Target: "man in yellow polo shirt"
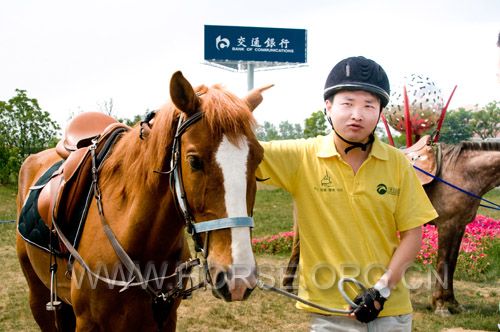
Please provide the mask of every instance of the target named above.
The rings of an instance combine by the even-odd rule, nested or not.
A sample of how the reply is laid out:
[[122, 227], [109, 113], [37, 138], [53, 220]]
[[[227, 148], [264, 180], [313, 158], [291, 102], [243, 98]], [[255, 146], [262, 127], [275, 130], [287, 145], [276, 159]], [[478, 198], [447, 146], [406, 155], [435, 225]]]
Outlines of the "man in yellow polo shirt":
[[318, 331], [411, 331], [411, 305], [408, 291], [402, 282], [403, 273], [413, 261], [421, 246], [421, 225], [438, 216], [425, 193], [411, 165], [400, 151], [382, 142], [373, 134], [383, 108], [389, 101], [389, 82], [385, 71], [374, 61], [361, 57], [353, 57], [342, 60], [334, 67], [327, 78], [324, 94], [327, 117], [334, 131], [329, 135], [309, 139], [263, 142], [264, 159], [257, 172], [258, 178], [269, 178], [268, 183], [283, 188], [292, 194], [296, 206], [301, 248], [300, 261], [299, 297], [329, 308], [348, 308], [336, 286], [341, 277], [354, 277], [371, 288], [359, 294], [357, 289], [348, 289], [348, 293], [360, 306], [351, 317], [330, 314], [298, 302], [297, 308], [311, 312], [311, 331]]

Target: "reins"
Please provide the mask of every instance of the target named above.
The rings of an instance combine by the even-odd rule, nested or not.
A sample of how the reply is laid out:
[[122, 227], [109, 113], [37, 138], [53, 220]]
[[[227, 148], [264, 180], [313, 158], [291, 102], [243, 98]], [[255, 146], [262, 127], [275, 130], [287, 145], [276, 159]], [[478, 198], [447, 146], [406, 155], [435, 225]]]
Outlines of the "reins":
[[[107, 284], [113, 287], [120, 287], [119, 293], [133, 287], [140, 287], [146, 291], [152, 298], [153, 314], [160, 330], [163, 323], [163, 308], [178, 297], [187, 298], [196, 290], [206, 286], [206, 279], [194, 286], [190, 275], [194, 267], [202, 265], [198, 258], [192, 259], [177, 266], [174, 273], [167, 276], [146, 280], [143, 276], [140, 270], [120, 244], [105, 217], [103, 208], [101, 191], [99, 185], [98, 176], [102, 162], [107, 157], [107, 151], [104, 156], [100, 156], [100, 163], [98, 164], [96, 151], [100, 136], [92, 139], [92, 143], [89, 148], [91, 156], [92, 166], [91, 170], [92, 176], [91, 190], [95, 199], [101, 224], [106, 235], [115, 253], [120, 261], [128, 272], [128, 276], [127, 280], [117, 280], [102, 276], [91, 269], [76, 249], [60, 229], [56, 222], [54, 212], [52, 214], [52, 224], [55, 231], [72, 256], [84, 269], [88, 273], [98, 280]], [[51, 264], [51, 298], [47, 306], [51, 310], [55, 310], [59, 303], [57, 300], [57, 292], [55, 288], [55, 275], [56, 267], [53, 269]], [[162, 281], [175, 278], [175, 285], [170, 289], [164, 292], [160, 289], [153, 288], [149, 283]], [[187, 288], [184, 287], [184, 280], [187, 275], [191, 283], [191, 287]], [[180, 134], [190, 125], [200, 118], [198, 115], [193, 121], [187, 122]], [[172, 163], [177, 165], [177, 159]]]
[[[167, 276], [146, 280], [140, 270], [120, 244], [105, 217], [98, 177], [100, 169], [96, 162], [96, 151], [99, 140], [99, 136], [93, 139], [90, 148], [92, 163], [92, 180], [91, 189], [96, 200], [97, 208], [102, 227], [116, 255], [128, 272], [128, 280], [115, 280], [102, 276], [91, 269], [75, 248], [62, 232], [56, 223], [54, 213], [52, 217], [52, 223], [55, 231], [74, 259], [78, 261], [85, 271], [102, 282], [114, 287], [121, 287], [120, 293], [132, 287], [142, 287], [152, 298], [153, 315], [159, 330], [162, 329], [166, 307], [171, 304], [173, 300], [180, 297], [185, 298], [190, 296], [195, 290], [205, 287], [208, 283], [212, 284], [207, 262], [208, 252], [208, 232], [215, 230], [237, 227], [254, 227], [254, 222], [252, 217], [230, 217], [197, 222], [189, 210], [189, 205], [182, 180], [182, 171], [180, 159], [181, 151], [181, 136], [191, 126], [202, 118], [204, 113], [199, 110], [184, 120], [181, 114], [178, 119], [178, 123], [172, 146], [172, 156], [170, 162], [170, 171], [153, 171], [160, 174], [169, 175], [169, 183], [176, 205], [184, 219], [187, 231], [192, 237], [195, 244], [195, 250], [202, 255], [203, 263], [197, 258], [184, 262], [178, 266], [172, 274]], [[150, 283], [176, 278], [175, 286], [165, 291], [153, 288]], [[205, 274], [203, 280], [194, 286], [191, 275], [193, 267], [203, 266]], [[140, 139], [144, 139], [143, 126], [141, 121]], [[189, 288], [184, 287], [187, 276], [191, 284]], [[201, 233], [206, 233], [204, 244], [201, 239]], [[153, 119], [155, 113], [148, 115], [149, 121]], [[51, 297], [50, 303], [54, 303]]]
[[52, 224], [59, 237], [70, 253], [80, 264], [86, 271], [99, 280], [113, 287], [121, 287], [120, 293], [131, 287], [135, 287], [139, 286], [144, 289], [154, 298], [167, 298], [190, 295], [194, 289], [198, 289], [204, 286], [204, 281], [200, 285], [192, 286], [193, 290], [184, 288], [182, 284], [176, 283], [176, 287], [166, 293], [156, 290], [149, 285], [150, 282], [171, 279], [175, 277], [182, 280], [182, 277], [190, 274], [193, 267], [200, 265], [199, 259], [190, 260], [179, 265], [173, 274], [159, 278], [146, 280], [137, 266], [119, 243], [104, 215], [101, 192], [98, 183], [98, 177], [99, 169], [96, 162], [96, 150], [98, 141], [98, 137], [92, 140], [92, 144], [89, 148], [91, 153], [92, 165], [92, 183], [91, 188], [94, 194], [102, 227], [116, 254], [129, 273], [129, 280], [124, 281], [111, 279], [100, 275], [96, 273], [92, 270], [60, 229], [55, 220], [54, 214], [52, 214]]

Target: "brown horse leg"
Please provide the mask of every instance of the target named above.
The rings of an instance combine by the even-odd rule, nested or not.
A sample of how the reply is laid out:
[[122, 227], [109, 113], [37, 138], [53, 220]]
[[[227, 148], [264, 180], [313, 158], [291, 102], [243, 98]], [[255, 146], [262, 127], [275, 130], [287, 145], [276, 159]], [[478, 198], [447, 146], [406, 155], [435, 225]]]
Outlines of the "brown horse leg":
[[59, 326], [61, 331], [75, 331], [76, 327], [76, 319], [72, 306], [69, 305], [63, 302], [62, 303], [61, 308], [58, 312], [58, 314]]
[[293, 241], [292, 252], [282, 282], [283, 288], [287, 291], [292, 293], [294, 290], [293, 285], [295, 277], [299, 262], [300, 254], [300, 247], [299, 234], [298, 227], [296, 223], [294, 223], [294, 236]]
[[[31, 265], [26, 250], [26, 244], [22, 238], [18, 235], [16, 239], [17, 254], [23, 272], [27, 281], [29, 289], [29, 304], [35, 320], [42, 331], [57, 331], [55, 321], [54, 312], [50, 312], [46, 310], [46, 305], [50, 298], [50, 292], [49, 290], [38, 277]], [[60, 331], [75, 331], [75, 317], [71, 306], [62, 302], [61, 309], [57, 312], [58, 316]]]
[[28, 283], [29, 295], [29, 303], [34, 319], [42, 331], [57, 331], [55, 326], [54, 313], [46, 311], [46, 304], [50, 299], [50, 292], [40, 280], [32, 268], [25, 249], [25, 244], [23, 240], [18, 238], [17, 241], [17, 251], [22, 270]]
[[452, 219], [445, 223], [438, 225], [438, 241], [439, 247], [438, 251], [437, 270], [440, 280], [437, 280], [432, 302], [436, 314], [443, 316], [461, 312], [463, 310], [454, 295], [453, 278], [457, 262], [461, 241], [465, 231], [465, 226], [458, 223]]

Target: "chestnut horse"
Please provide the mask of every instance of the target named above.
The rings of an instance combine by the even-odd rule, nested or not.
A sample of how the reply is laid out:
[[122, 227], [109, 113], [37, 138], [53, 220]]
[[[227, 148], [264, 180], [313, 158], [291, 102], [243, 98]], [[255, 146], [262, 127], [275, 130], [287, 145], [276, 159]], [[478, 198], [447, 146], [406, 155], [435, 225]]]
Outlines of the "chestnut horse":
[[[99, 203], [95, 197], [91, 203], [76, 253], [81, 259], [75, 261], [71, 271], [71, 279], [66, 278], [64, 271], [68, 261], [65, 257], [56, 257], [59, 268], [56, 274], [58, 299], [62, 304], [56, 315], [45, 308], [51, 296], [50, 260], [55, 258], [45, 251], [25, 241], [18, 232], [17, 239], [18, 257], [29, 287], [29, 303], [35, 319], [42, 331], [64, 330], [93, 331], [174, 331], [176, 327], [176, 310], [180, 303], [180, 296], [172, 296], [172, 289], [182, 293], [183, 288], [174, 289], [179, 280], [172, 280], [177, 267], [189, 261], [190, 253], [183, 230], [187, 223], [193, 234], [193, 238], [205, 257], [206, 279], [211, 282], [214, 295], [227, 301], [245, 300], [256, 285], [256, 265], [251, 246], [252, 212], [256, 189], [254, 172], [264, 153], [254, 134], [255, 121], [251, 112], [262, 100], [261, 89], [256, 89], [243, 99], [238, 98], [218, 85], [209, 88], [202, 86], [195, 89], [178, 71], [172, 77], [170, 84], [171, 101], [158, 111], [152, 120], [137, 126], [122, 134], [98, 172]], [[18, 201], [18, 213], [37, 179], [60, 158], [53, 148], [28, 157], [20, 169]], [[103, 217], [123, 251], [116, 250], [103, 226]], [[137, 269], [130, 271], [128, 265], [113, 277], [112, 270], [132, 260]], [[144, 277], [148, 271], [165, 278], [158, 289], [158, 283]], [[152, 306], [158, 300], [163, 300], [158, 314]], [[122, 276], [128, 271], [135, 277], [131, 279]], [[187, 278], [180, 283], [186, 285]], [[102, 203], [102, 213], [98, 212]]]
[[[465, 231], [466, 225], [474, 220], [481, 201], [437, 180], [423, 186], [439, 216], [431, 222], [437, 226], [438, 232], [438, 246], [437, 269], [439, 279], [436, 283], [432, 301], [436, 314], [444, 315], [461, 312], [462, 308], [455, 298], [453, 284], [453, 277], [455, 270], [461, 241]], [[442, 158], [440, 170], [436, 175], [441, 179], [477, 196], [482, 196], [491, 190], [500, 185], [500, 142], [463, 142], [456, 145], [448, 145], [441, 143]], [[295, 222], [294, 227], [295, 233], [292, 252], [283, 281], [283, 285], [287, 290], [292, 291], [296, 271], [299, 262], [300, 252], [299, 230]]]

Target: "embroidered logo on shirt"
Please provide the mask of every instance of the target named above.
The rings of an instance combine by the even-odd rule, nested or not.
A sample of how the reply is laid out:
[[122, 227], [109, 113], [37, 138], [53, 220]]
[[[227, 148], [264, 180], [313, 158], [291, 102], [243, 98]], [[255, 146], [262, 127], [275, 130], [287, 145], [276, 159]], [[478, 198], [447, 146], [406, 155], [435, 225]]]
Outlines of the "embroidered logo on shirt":
[[384, 184], [379, 184], [377, 187], [377, 191], [380, 195], [384, 195], [387, 191], [387, 186]]
[[388, 187], [384, 184], [379, 184], [376, 189], [377, 193], [381, 195], [387, 194], [391, 195], [395, 195], [398, 196], [400, 192], [400, 189], [398, 188], [392, 187]]
[[314, 190], [321, 192], [341, 192], [344, 190], [341, 188], [336, 188], [334, 182], [333, 184], [332, 178], [328, 173], [326, 170], [324, 175], [319, 182], [320, 186], [314, 186]]
[[321, 182], [321, 186], [324, 187], [332, 187], [333, 185], [331, 178], [328, 173], [329, 172], [325, 172], [325, 176], [322, 178]]

